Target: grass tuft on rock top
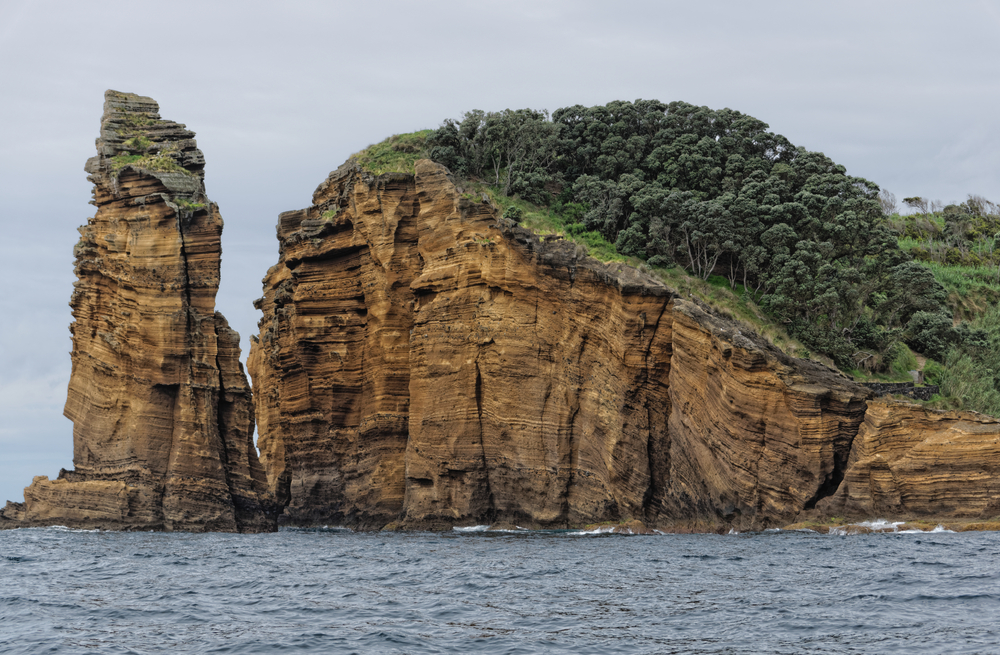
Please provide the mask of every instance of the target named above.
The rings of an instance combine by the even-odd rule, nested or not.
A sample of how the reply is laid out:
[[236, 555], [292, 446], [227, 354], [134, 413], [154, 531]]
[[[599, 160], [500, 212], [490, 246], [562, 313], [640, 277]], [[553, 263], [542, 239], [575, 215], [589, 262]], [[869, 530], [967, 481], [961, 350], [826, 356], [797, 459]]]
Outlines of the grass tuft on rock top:
[[123, 154], [112, 157], [109, 163], [112, 175], [116, 177], [127, 167], [149, 171], [165, 173], [169, 172], [195, 175], [183, 167], [172, 157], [172, 151], [164, 150], [157, 153], [135, 154]]
[[433, 130], [422, 130], [417, 132], [394, 135], [351, 156], [363, 169], [376, 175], [380, 175], [388, 173], [402, 173], [413, 174], [415, 170], [415, 163], [418, 159], [426, 157], [425, 151], [427, 138], [432, 134]]
[[168, 155], [157, 153], [158, 154], [138, 155], [120, 155], [116, 156], [111, 159], [111, 166], [112, 172], [117, 173], [127, 167], [131, 167], [146, 170], [158, 172], [178, 172], [187, 173], [187, 171]]
[[190, 212], [196, 211], [205, 208], [206, 204], [201, 202], [190, 200], [183, 198], [174, 198], [173, 202], [183, 210]]
[[123, 142], [123, 146], [130, 151], [140, 151], [140, 152], [149, 150], [153, 145], [153, 141], [143, 134], [138, 134], [127, 139]]

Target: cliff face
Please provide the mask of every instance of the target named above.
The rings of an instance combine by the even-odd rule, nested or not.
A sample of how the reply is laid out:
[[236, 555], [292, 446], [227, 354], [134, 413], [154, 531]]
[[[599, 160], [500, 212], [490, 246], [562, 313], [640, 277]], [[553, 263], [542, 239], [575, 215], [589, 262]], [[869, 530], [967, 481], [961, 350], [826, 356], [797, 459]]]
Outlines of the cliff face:
[[991, 518], [1000, 515], [1000, 421], [974, 412], [933, 411], [914, 404], [881, 400], [871, 402], [851, 451], [844, 481], [835, 496], [825, 501], [821, 507], [829, 514], [848, 516], [921, 516], [967, 518]]
[[868, 392], [826, 368], [790, 358], [631, 268], [599, 264], [565, 241], [546, 242], [499, 219], [490, 205], [457, 190], [442, 167], [426, 160], [417, 163], [416, 175], [371, 176], [345, 164], [318, 188], [309, 209], [281, 214], [278, 226], [280, 260], [265, 277], [260, 338], [252, 344], [248, 367], [253, 378], [262, 457], [271, 490], [286, 507], [283, 520], [293, 524], [333, 523], [365, 527], [439, 527], [468, 522], [509, 522], [540, 528], [632, 519], [675, 529], [759, 528], [788, 521], [838, 490], [863, 416]]
[[25, 503], [8, 503], [0, 525], [60, 525], [114, 529], [210, 530], [255, 532], [275, 529], [273, 515], [269, 517], [265, 477], [252, 442], [254, 419], [250, 389], [239, 361], [239, 336], [214, 308], [220, 270], [222, 220], [216, 205], [204, 195], [204, 159], [186, 126], [160, 119], [157, 105], [151, 98], [107, 91], [96, 156], [87, 162], [97, 213], [80, 230], [81, 238], [75, 249], [77, 282], [72, 296], [72, 372], [64, 414], [74, 422], [74, 471], [63, 471], [56, 481], [39, 476], [25, 491]]
[[693, 518], [711, 522], [717, 519], [739, 530], [760, 528], [786, 521], [815, 506], [818, 501], [838, 490], [853, 438], [865, 414], [868, 391], [815, 362], [793, 359], [692, 305], [675, 305], [673, 316], [673, 359], [669, 383], [673, 409], [665, 428], [670, 444], [670, 493], [662, 512], [673, 520]]

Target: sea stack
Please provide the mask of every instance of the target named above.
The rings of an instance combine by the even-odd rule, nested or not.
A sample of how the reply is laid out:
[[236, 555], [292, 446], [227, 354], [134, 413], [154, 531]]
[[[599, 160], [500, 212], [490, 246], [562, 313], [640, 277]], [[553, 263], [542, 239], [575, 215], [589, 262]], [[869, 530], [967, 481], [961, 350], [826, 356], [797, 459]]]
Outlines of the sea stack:
[[86, 164], [97, 214], [79, 229], [81, 237], [74, 250], [77, 280], [72, 296], [72, 372], [64, 414], [73, 421], [74, 471], [61, 471], [56, 481], [39, 475], [25, 491], [24, 503], [9, 503], [0, 514], [0, 527], [59, 525], [78, 528], [251, 532], [275, 530], [264, 474], [253, 445], [254, 415], [250, 388], [239, 360], [239, 336], [214, 307], [220, 276], [222, 219], [217, 206], [205, 196], [204, 157], [186, 126], [160, 118], [158, 104], [150, 98], [108, 90], [95, 155]]

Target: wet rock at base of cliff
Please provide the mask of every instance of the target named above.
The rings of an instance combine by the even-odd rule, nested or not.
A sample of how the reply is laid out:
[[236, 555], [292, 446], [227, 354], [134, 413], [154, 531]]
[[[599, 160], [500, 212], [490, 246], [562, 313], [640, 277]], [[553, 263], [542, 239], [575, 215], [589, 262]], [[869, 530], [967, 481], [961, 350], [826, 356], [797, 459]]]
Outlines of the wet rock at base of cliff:
[[239, 360], [239, 336], [214, 308], [220, 270], [222, 218], [204, 192], [204, 159], [191, 133], [183, 125], [161, 119], [153, 99], [108, 90], [97, 145], [98, 155], [87, 162], [97, 212], [80, 230], [81, 237], [75, 248], [77, 280], [72, 296], [72, 372], [64, 414], [73, 421], [74, 471], [62, 471], [56, 481], [40, 475], [25, 490], [24, 503], [9, 503], [0, 513], [0, 527], [58, 525], [79, 528], [262, 532], [276, 529], [273, 506], [253, 443], [254, 417], [250, 388]]

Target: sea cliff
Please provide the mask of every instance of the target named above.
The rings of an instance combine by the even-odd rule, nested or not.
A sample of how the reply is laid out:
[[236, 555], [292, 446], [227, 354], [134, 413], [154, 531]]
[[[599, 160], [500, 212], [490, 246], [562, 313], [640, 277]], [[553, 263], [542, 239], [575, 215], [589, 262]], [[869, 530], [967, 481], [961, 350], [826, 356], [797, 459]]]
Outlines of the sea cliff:
[[239, 336], [214, 308], [219, 281], [222, 222], [218, 207], [205, 196], [203, 155], [185, 126], [161, 119], [151, 98], [108, 91], [96, 156], [87, 162], [96, 208], [76, 244], [72, 372], [64, 414], [74, 422], [74, 470], [35, 479], [21, 501], [0, 510], [0, 528], [57, 525], [82, 528], [261, 532], [283, 525], [339, 525], [363, 529], [439, 529], [475, 524], [549, 529], [605, 523], [627, 531], [741, 531], [855, 518], [989, 520], [1000, 514], [1000, 422], [973, 412], [947, 412], [882, 398], [830, 367], [786, 355], [752, 330], [670, 287], [648, 270], [591, 259], [583, 247], [555, 236], [540, 236], [503, 217], [488, 196], [462, 189], [443, 165], [418, 159], [413, 173], [373, 174], [351, 159], [319, 185], [308, 208], [281, 214], [277, 224], [278, 261], [264, 277], [264, 295], [253, 304], [263, 313], [247, 360], [253, 392], [240, 364]]
[[[979, 415], [952, 415], [920, 410], [955, 442], [930, 444], [908, 404], [873, 400], [870, 391], [820, 364], [787, 356], [747, 329], [676, 293], [658, 280], [628, 266], [596, 262], [573, 243], [538, 236], [500, 217], [488, 199], [459, 190], [445, 167], [420, 159], [413, 174], [372, 175], [349, 161], [318, 187], [309, 208], [282, 214], [278, 223], [279, 259], [264, 279], [259, 337], [254, 338], [247, 366], [254, 382], [260, 449], [270, 490], [285, 507], [281, 520], [292, 525], [337, 524], [363, 528], [433, 529], [472, 523], [549, 527], [634, 521], [663, 530], [761, 529], [834, 512], [863, 516], [884, 508], [915, 516], [996, 513], [994, 457], [988, 447], [1000, 434], [997, 424]], [[928, 499], [866, 504], [877, 482], [869, 474], [873, 434], [911, 449], [940, 449]], [[936, 502], [954, 492], [962, 502]], [[969, 482], [969, 466], [984, 474]], [[906, 498], [907, 481], [893, 497]]]

